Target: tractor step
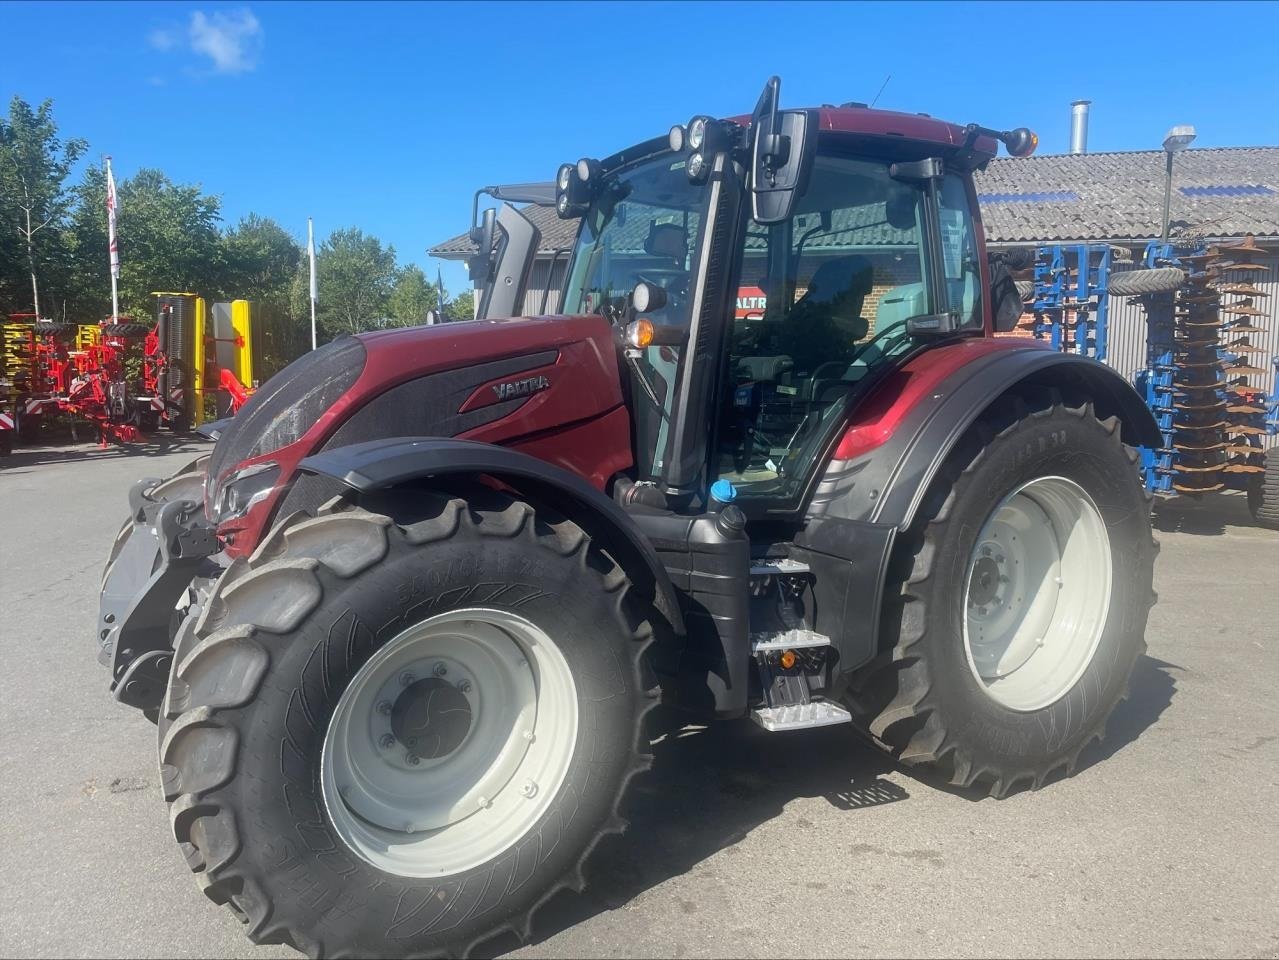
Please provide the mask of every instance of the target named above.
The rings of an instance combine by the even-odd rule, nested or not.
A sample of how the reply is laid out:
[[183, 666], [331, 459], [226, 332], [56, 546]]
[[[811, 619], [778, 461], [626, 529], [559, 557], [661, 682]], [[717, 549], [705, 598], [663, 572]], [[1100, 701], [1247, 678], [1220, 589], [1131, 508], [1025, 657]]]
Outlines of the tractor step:
[[751, 711], [751, 719], [769, 732], [778, 732], [846, 723], [851, 721], [851, 713], [837, 704], [827, 701], [814, 701], [806, 704], [785, 705], [755, 709]]
[[787, 558], [760, 558], [752, 561], [750, 573], [751, 577], [770, 576], [795, 576], [809, 573], [810, 569], [807, 564]]
[[787, 649], [814, 648], [832, 645], [830, 637], [808, 629], [799, 628], [776, 633], [753, 633], [750, 638], [752, 654], [783, 651]]

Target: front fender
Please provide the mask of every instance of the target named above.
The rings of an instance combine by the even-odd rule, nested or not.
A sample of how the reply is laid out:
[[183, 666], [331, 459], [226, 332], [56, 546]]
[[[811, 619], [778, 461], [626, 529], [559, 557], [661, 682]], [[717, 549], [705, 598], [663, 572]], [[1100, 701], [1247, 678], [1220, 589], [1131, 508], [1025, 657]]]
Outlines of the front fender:
[[402, 437], [360, 443], [327, 450], [305, 458], [299, 464], [300, 471], [329, 476], [360, 492], [382, 490], [423, 478], [465, 475], [487, 475], [501, 480], [534, 500], [570, 517], [623, 566], [635, 587], [648, 597], [678, 635], [686, 632], [675, 589], [655, 550], [630, 517], [614, 501], [578, 475], [521, 452], [493, 444], [439, 437]]

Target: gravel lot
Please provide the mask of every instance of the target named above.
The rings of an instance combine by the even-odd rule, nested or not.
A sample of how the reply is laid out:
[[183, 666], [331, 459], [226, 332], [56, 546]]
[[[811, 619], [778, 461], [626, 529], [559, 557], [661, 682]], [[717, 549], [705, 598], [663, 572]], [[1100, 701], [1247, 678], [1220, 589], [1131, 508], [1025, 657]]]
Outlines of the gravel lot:
[[[1222, 498], [1163, 512], [1157, 604], [1129, 699], [1113, 716], [1105, 744], [1091, 748], [1077, 777], [999, 803], [938, 791], [892, 768], [837, 727], [813, 734], [768, 735], [745, 721], [668, 736], [656, 745], [657, 767], [632, 793], [632, 831], [599, 849], [586, 896], [562, 895], [541, 913], [535, 942], [516, 956], [773, 957], [868, 955], [1058, 955], [1279, 957], [1279, 651], [1279, 535], [1253, 528], [1239, 497]], [[19, 451], [0, 472], [0, 610], [4, 611], [0, 698], [0, 956], [292, 957], [281, 947], [254, 948], [229, 913], [204, 901], [172, 841], [158, 787], [154, 728], [139, 715], [110, 701], [92, 641], [99, 573], [112, 537], [124, 517], [127, 484], [139, 475], [166, 475], [195, 454], [195, 444], [122, 454], [83, 445]]]

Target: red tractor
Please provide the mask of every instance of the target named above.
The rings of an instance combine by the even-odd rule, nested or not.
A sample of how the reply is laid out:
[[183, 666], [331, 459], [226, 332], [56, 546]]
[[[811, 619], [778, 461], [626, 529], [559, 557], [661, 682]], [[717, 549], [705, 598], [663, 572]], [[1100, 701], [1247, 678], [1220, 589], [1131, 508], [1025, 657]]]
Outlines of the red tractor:
[[642, 718], [662, 698], [699, 717], [748, 718], [777, 733], [841, 723], [939, 781], [999, 796], [1073, 770], [1082, 749], [1100, 735], [1143, 649], [1156, 549], [1134, 447], [1159, 443], [1157, 425], [1133, 388], [1104, 364], [993, 333], [1015, 325], [1023, 307], [1007, 264], [987, 254], [971, 175], [1005, 146], [1019, 156], [1034, 148], [1034, 136], [861, 107], [780, 110], [775, 78], [750, 117], [700, 118], [607, 158], [562, 166], [556, 179], [558, 211], [582, 221], [564, 292], [565, 316], [498, 318], [517, 309], [538, 235], [513, 207], [484, 218], [474, 273], [484, 281], [480, 320], [344, 337], [303, 357], [260, 388], [221, 430], [212, 452], [167, 481], [140, 480], [104, 576], [97, 642], [115, 697], [158, 721], [161, 770], [174, 834], [206, 895], [236, 912], [256, 942], [286, 942], [308, 953], [377, 956], [465, 953], [500, 931], [528, 934], [534, 909], [561, 887], [581, 888], [583, 861], [602, 835], [623, 830], [618, 808], [629, 782], [650, 763]]

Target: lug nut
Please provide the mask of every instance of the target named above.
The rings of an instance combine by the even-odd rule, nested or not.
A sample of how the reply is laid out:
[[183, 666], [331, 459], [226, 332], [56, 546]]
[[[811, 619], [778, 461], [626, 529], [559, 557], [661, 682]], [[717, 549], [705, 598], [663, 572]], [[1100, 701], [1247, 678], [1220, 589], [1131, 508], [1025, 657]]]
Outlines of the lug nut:
[[538, 786], [534, 781], [528, 780], [522, 785], [521, 790], [522, 795], [527, 798], [533, 798], [537, 792]]
[[379, 739], [379, 746], [383, 749], [388, 749], [394, 745], [395, 739], [393, 735], [389, 734], [384, 734]]
[[437, 663], [433, 669], [433, 673], [435, 677], [444, 677], [447, 673], [447, 666], [443, 663]]
[[414, 766], [418, 765], [420, 762], [420, 758], [411, 752], [406, 754], [405, 760], [409, 765]]
[[470, 692], [472, 688], [471, 682], [467, 680], [463, 680], [458, 685], [458, 690], [464, 694]]
[[376, 711], [382, 716], [390, 715], [392, 711], [392, 704], [386, 700], [381, 700], [376, 706]]
[[411, 672], [405, 671], [399, 675], [399, 681], [402, 686], [406, 687], [410, 685], [415, 681], [415, 677]]

